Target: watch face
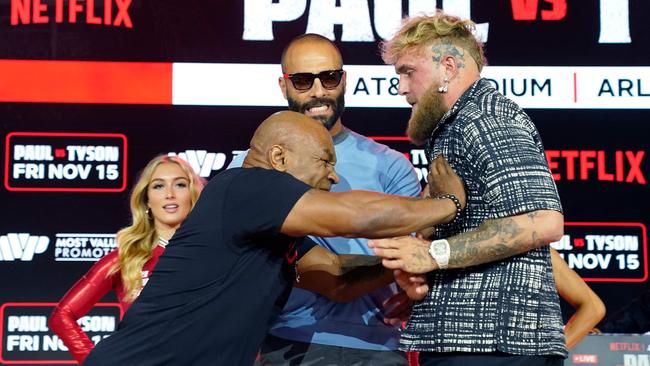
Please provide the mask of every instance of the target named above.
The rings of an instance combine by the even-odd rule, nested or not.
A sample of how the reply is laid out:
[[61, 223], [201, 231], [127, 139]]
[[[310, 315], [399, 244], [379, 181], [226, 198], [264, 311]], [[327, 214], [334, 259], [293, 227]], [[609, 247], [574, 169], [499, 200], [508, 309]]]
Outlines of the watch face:
[[446, 249], [446, 245], [445, 244], [441, 242], [438, 242], [433, 244], [433, 248], [432, 248], [435, 255], [445, 255], [447, 251]]

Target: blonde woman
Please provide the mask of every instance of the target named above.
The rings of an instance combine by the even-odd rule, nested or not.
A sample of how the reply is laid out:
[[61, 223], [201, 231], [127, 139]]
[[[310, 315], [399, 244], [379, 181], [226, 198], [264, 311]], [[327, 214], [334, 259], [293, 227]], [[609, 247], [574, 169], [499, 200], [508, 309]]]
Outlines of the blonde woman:
[[95, 346], [77, 323], [78, 319], [86, 314], [103, 297], [113, 289], [116, 294], [124, 312], [138, 296], [151, 274], [168, 241], [192, 209], [203, 187], [203, 182], [186, 162], [176, 157], [158, 156], [151, 160], [143, 170], [131, 193], [130, 202], [133, 224], [117, 232], [118, 248], [101, 259], [68, 291], [51, 314], [48, 325], [61, 339], [80, 364]]

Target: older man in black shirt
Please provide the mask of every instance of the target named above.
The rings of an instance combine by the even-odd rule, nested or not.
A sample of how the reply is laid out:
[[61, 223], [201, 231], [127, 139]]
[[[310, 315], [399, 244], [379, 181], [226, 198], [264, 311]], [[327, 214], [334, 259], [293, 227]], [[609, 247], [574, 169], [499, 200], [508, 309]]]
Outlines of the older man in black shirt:
[[[430, 225], [451, 221], [465, 198], [462, 182], [440, 158], [433, 164], [445, 171], [442, 186], [459, 199], [415, 199], [361, 191], [330, 193], [328, 188], [339, 179], [334, 170], [336, 158], [331, 137], [321, 124], [300, 113], [286, 111], [274, 114], [259, 126], [251, 142], [251, 148], [242, 168], [231, 169], [216, 176], [204, 189], [194, 209], [172, 238], [147, 285], [126, 314], [117, 332], [99, 343], [85, 361], [84, 365], [251, 365], [275, 313], [280, 309], [297, 274], [308, 273], [297, 284], [316, 292], [327, 277], [345, 270], [336, 258], [320, 246], [300, 246], [299, 238], [309, 234], [324, 236], [386, 237], [406, 234]], [[369, 291], [372, 284], [361, 281], [354, 291]]]

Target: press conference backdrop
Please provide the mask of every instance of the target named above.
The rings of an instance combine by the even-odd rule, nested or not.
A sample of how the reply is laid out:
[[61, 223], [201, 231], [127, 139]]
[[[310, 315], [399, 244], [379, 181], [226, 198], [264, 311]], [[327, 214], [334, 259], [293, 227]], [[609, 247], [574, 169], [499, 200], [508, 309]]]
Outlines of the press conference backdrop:
[[[128, 192], [139, 171], [154, 154], [175, 154], [184, 157], [202, 177], [210, 178], [222, 172], [235, 155], [246, 148], [253, 131], [267, 115], [287, 107], [277, 86], [280, 52], [290, 39], [305, 32], [317, 32], [334, 40], [342, 52], [348, 74], [344, 125], [401, 151], [408, 157], [423, 180], [428, 162], [421, 148], [411, 145], [403, 136], [410, 109], [398, 92], [394, 68], [382, 64], [377, 45], [398, 27], [401, 17], [439, 8], [476, 21], [490, 65], [482, 72], [499, 90], [525, 108], [541, 132], [551, 170], [559, 189], [567, 220], [564, 239], [554, 245], [605, 302], [610, 312], [618, 310], [648, 286], [648, 250], [646, 225], [650, 222], [647, 155], [650, 125], [650, 21], [650, 3], [624, 0], [511, 0], [505, 1], [435, 0], [386, 1], [340, 0], [151, 1], [139, 0], [0, 0], [0, 109], [2, 177], [0, 235], [0, 362], [7, 364], [51, 364], [74, 363], [62, 344], [46, 327], [46, 318], [55, 302], [97, 260], [115, 247], [114, 232], [129, 224]], [[111, 294], [81, 322], [95, 342], [113, 332], [121, 312]], [[571, 307], [564, 306], [565, 317], [571, 316]]]

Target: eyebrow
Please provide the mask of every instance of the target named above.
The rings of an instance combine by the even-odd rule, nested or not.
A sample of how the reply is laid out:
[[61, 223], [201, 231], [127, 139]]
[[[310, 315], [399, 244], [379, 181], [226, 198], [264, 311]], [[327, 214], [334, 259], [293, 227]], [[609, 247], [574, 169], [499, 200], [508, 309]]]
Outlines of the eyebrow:
[[326, 157], [328, 161], [330, 161], [334, 159], [334, 155], [331, 151], [327, 149], [323, 149], [323, 153]]
[[407, 71], [408, 69], [412, 69], [414, 68], [410, 65], [406, 64], [403, 64], [396, 68], [396, 72], [399, 73], [403, 73]]
[[[180, 179], [189, 180], [189, 178], [182, 176], [178, 176], [170, 179], [172, 180], [176, 180]], [[150, 181], [152, 182], [157, 181], [165, 181], [165, 179], [161, 178], [154, 178]]]

